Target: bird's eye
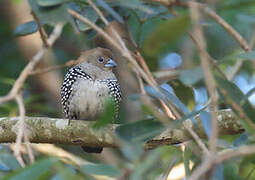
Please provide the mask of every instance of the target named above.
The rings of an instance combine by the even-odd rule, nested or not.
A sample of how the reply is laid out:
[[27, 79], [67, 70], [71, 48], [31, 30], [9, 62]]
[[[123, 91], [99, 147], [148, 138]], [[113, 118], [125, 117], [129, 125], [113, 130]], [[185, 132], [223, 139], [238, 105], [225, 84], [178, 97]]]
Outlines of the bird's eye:
[[98, 62], [103, 63], [104, 62], [104, 58], [103, 57], [99, 57], [101, 58], [98, 58]]

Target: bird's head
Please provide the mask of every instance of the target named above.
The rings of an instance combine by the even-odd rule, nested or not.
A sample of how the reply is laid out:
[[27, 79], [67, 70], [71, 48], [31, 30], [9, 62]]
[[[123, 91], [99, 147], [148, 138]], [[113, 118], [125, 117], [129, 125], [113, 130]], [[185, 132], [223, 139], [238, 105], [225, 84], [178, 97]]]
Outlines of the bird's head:
[[84, 51], [79, 59], [85, 63], [87, 63], [95, 66], [99, 68], [104, 71], [110, 71], [115, 67], [117, 66], [116, 62], [113, 59], [113, 55], [110, 50], [103, 48], [94, 48], [94, 49], [86, 51]]

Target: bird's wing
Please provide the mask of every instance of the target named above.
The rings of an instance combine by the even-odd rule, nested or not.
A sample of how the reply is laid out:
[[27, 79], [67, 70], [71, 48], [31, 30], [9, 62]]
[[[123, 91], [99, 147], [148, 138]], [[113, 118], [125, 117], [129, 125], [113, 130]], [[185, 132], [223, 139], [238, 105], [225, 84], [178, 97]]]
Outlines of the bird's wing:
[[91, 76], [90, 76], [83, 71], [82, 70], [79, 66], [76, 66], [70, 69], [69, 70], [65, 76], [64, 81], [61, 88], [61, 98], [63, 109], [63, 111], [66, 117], [70, 119], [76, 119], [76, 115], [69, 112], [69, 101], [68, 101], [73, 90], [73, 85], [76, 81], [76, 80], [80, 78], [85, 79], [92, 80]]

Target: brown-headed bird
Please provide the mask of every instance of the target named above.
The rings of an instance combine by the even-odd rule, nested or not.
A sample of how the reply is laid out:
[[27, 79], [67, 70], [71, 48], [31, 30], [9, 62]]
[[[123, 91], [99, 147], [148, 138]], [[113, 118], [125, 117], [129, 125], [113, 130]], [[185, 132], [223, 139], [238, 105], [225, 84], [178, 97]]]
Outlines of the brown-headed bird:
[[[105, 102], [107, 98], [112, 97], [115, 103], [115, 114], [118, 114], [119, 105], [121, 98], [120, 86], [112, 70], [116, 65], [115, 61], [113, 60], [113, 56], [110, 50], [102, 48], [95, 48], [91, 50], [85, 51], [81, 54], [78, 60], [81, 63], [77, 65], [69, 69], [69, 70], [65, 76], [63, 84], [61, 90], [61, 95], [63, 111], [65, 115], [68, 119], [91, 120], [96, 120], [104, 110]], [[94, 153], [99, 153], [104, 149], [101, 147], [82, 147], [85, 152]]]

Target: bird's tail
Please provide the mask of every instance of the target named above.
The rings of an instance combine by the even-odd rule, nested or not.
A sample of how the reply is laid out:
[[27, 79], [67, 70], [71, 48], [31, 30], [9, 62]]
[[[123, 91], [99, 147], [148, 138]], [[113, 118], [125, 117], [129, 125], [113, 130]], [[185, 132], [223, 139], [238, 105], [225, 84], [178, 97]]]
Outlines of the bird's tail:
[[104, 150], [103, 149], [102, 147], [93, 147], [81, 146], [83, 150], [84, 151], [88, 153], [100, 153]]

